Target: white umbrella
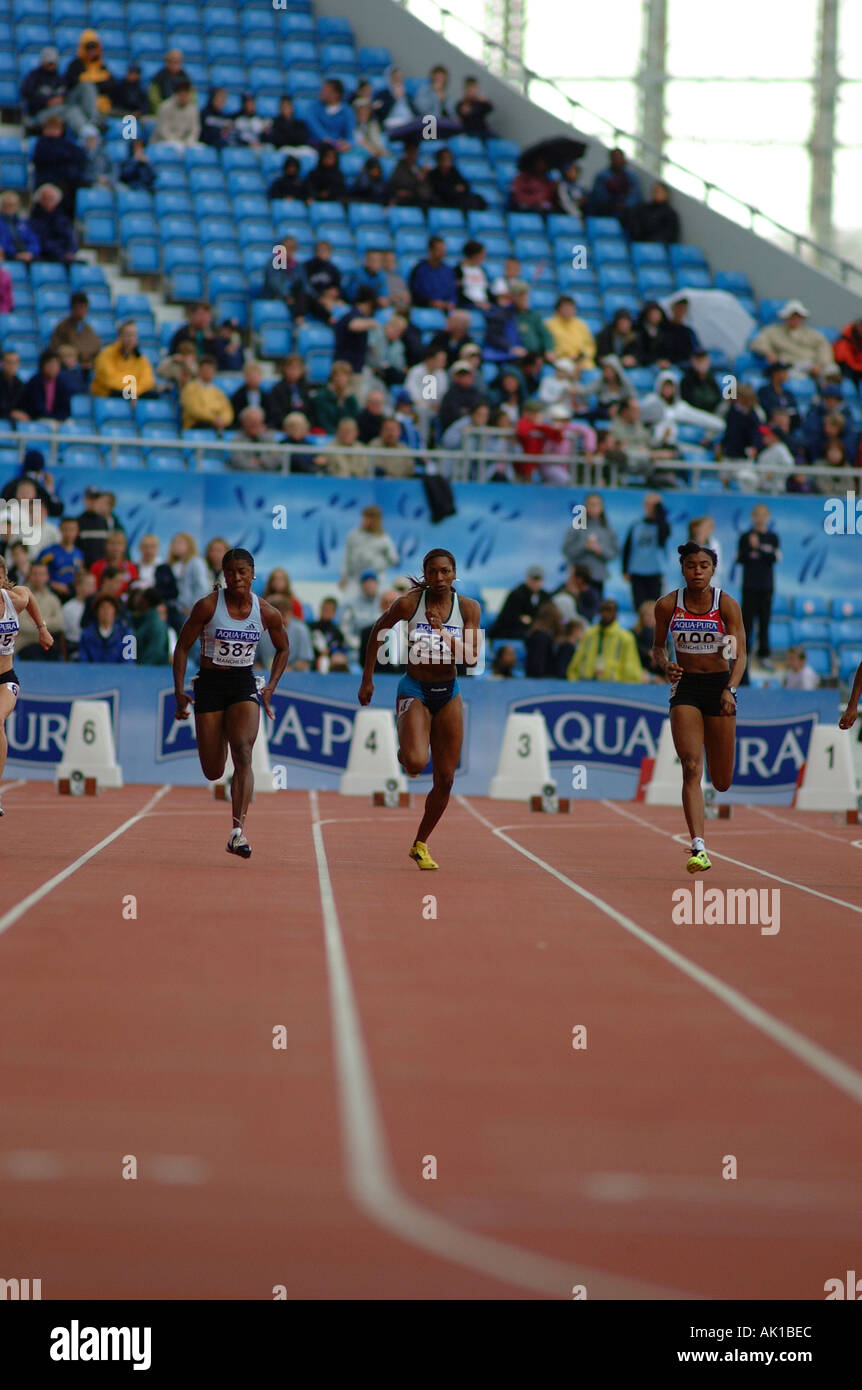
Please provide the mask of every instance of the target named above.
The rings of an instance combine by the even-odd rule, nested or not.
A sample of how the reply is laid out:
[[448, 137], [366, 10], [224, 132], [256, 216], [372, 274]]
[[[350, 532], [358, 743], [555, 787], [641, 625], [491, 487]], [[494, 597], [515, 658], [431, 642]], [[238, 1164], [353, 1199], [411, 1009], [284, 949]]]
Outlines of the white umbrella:
[[686, 322], [695, 332], [704, 347], [733, 359], [745, 351], [747, 342], [757, 326], [755, 320], [730, 292], [719, 290], [708, 290], [696, 288], [682, 288], [659, 301], [668, 317], [673, 303], [683, 297], [688, 298], [689, 304]]

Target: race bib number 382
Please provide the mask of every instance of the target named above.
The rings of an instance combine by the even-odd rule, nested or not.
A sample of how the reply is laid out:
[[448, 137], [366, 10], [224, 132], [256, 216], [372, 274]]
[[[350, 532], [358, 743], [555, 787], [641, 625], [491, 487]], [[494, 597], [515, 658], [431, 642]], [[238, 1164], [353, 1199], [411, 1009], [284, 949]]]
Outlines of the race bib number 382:
[[221, 629], [216, 629], [212, 660], [216, 666], [227, 667], [238, 667], [249, 666], [253, 664], [260, 633], [254, 630], [241, 631]]

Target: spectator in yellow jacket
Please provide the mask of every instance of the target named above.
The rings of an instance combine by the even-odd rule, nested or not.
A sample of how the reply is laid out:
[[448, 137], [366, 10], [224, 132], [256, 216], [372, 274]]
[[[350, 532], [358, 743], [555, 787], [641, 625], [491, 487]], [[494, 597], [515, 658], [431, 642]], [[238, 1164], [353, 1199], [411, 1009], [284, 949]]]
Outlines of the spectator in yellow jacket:
[[567, 670], [567, 679], [574, 681], [598, 680], [611, 682], [640, 683], [645, 677], [641, 666], [634, 634], [620, 626], [617, 620], [618, 605], [611, 599], [603, 599], [599, 612], [599, 622], [588, 629], [578, 644]]
[[554, 315], [545, 321], [545, 326], [552, 336], [555, 356], [580, 361], [582, 367], [591, 368], [595, 365], [596, 347], [594, 337], [585, 322], [576, 316], [576, 302], [571, 296], [561, 295], [556, 302]]
[[183, 429], [207, 427], [221, 431], [229, 427], [233, 421], [234, 415], [233, 408], [227, 395], [218, 387], [213, 384], [217, 368], [216, 358], [205, 354], [199, 361], [198, 377], [189, 381], [183, 388], [180, 397]]
[[131, 319], [120, 325], [117, 341], [102, 349], [95, 358], [91, 388], [91, 393], [98, 397], [124, 396], [132, 401], [154, 391], [155, 383], [153, 368], [149, 361], [138, 349], [138, 331], [136, 323]]

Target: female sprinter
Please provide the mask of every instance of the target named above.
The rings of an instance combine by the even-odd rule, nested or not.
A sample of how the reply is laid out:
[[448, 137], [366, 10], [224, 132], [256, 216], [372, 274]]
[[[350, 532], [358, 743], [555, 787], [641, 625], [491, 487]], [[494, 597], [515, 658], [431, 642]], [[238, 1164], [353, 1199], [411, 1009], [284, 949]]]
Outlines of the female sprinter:
[[425, 811], [409, 855], [423, 871], [439, 868], [428, 852], [427, 841], [448, 803], [461, 750], [463, 730], [463, 711], [456, 670], [456, 664], [476, 665], [479, 657], [479, 603], [455, 593], [452, 586], [456, 577], [454, 556], [447, 550], [433, 549], [423, 559], [423, 576], [376, 621], [368, 643], [363, 678], [358, 695], [360, 704], [368, 705], [372, 698], [374, 661], [385, 659], [378, 652], [379, 634], [406, 620], [408, 636], [407, 674], [400, 680], [395, 700], [399, 742], [398, 760], [409, 776], [418, 776], [426, 766], [430, 750], [433, 766], [433, 786], [425, 801]]
[[[652, 656], [655, 668], [667, 673], [671, 680], [670, 721], [674, 745], [683, 767], [682, 803], [691, 837], [691, 854], [686, 865], [690, 874], [712, 868], [704, 844], [704, 804], [701, 783], [704, 751], [712, 784], [720, 792], [730, 788], [734, 771], [737, 689], [746, 667], [745, 634], [739, 604], [712, 584], [716, 563], [716, 553], [692, 540], [678, 548], [685, 587], [660, 598], [655, 604], [655, 630]], [[674, 641], [675, 661], [669, 661], [665, 647], [668, 632]]]
[[[18, 614], [26, 610], [37, 626], [40, 645], [47, 651], [53, 646], [53, 639], [44, 622], [35, 597], [26, 587], [12, 585], [9, 580], [6, 560], [0, 555], [0, 780], [4, 772], [8, 748], [5, 727], [6, 720], [15, 708], [20, 690], [18, 678], [13, 667], [13, 657], [16, 640], [20, 631]], [[0, 804], [0, 818], [5, 814]]]
[[[173, 658], [177, 720], [187, 719], [189, 703], [193, 705], [199, 758], [205, 777], [214, 781], [224, 773], [228, 746], [235, 766], [231, 784], [233, 828], [226, 847], [227, 852], [249, 859], [252, 851], [244, 835], [244, 823], [253, 788], [252, 749], [259, 730], [260, 702], [269, 718], [275, 718], [269, 701], [288, 663], [288, 642], [281, 613], [253, 593], [254, 561], [247, 549], [228, 549], [221, 562], [225, 585], [195, 603], [179, 635]], [[268, 630], [276, 653], [268, 683], [258, 690], [252, 670], [263, 629]], [[199, 635], [201, 639], [200, 673], [194, 679], [195, 698], [187, 696], [184, 687], [188, 653]]]

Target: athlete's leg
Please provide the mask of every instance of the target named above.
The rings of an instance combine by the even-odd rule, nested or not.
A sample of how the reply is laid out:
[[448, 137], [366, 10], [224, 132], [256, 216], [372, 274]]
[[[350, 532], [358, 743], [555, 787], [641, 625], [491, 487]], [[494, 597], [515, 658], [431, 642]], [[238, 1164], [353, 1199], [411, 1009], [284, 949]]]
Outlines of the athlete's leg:
[[5, 721], [14, 709], [17, 700], [17, 696], [10, 687], [10, 682], [0, 686], [0, 778], [2, 778], [6, 762], [8, 750], [8, 743], [5, 730]]
[[456, 769], [460, 759], [463, 731], [463, 709], [461, 695], [456, 695], [432, 717], [430, 738], [433, 767], [433, 786], [426, 799], [425, 810], [416, 838], [420, 843], [426, 843], [431, 833], [443, 814], [449, 801]]
[[691, 837], [704, 837], [704, 805], [701, 781], [703, 768], [704, 720], [700, 710], [696, 706], [680, 705], [670, 710], [670, 719], [673, 742], [682, 766], [683, 776], [682, 805]]
[[734, 769], [736, 720], [736, 716], [705, 716], [703, 721], [704, 725], [704, 744], [710, 780], [717, 791], [727, 791], [732, 782]]
[[413, 697], [404, 712], [398, 716], [397, 724], [399, 743], [399, 761], [409, 776], [416, 776], [422, 773], [428, 761], [430, 736], [432, 723], [431, 714], [420, 698]]
[[225, 710], [215, 710], [202, 713], [194, 713], [197, 744], [200, 763], [205, 777], [210, 780], [216, 780], [224, 774], [227, 752], [227, 745], [225, 733]]
[[260, 722], [260, 705], [254, 700], [243, 700], [230, 705], [225, 711], [225, 729], [234, 766], [234, 773], [231, 784], [231, 794], [234, 825], [242, 828], [254, 787], [252, 764], [252, 753]]

